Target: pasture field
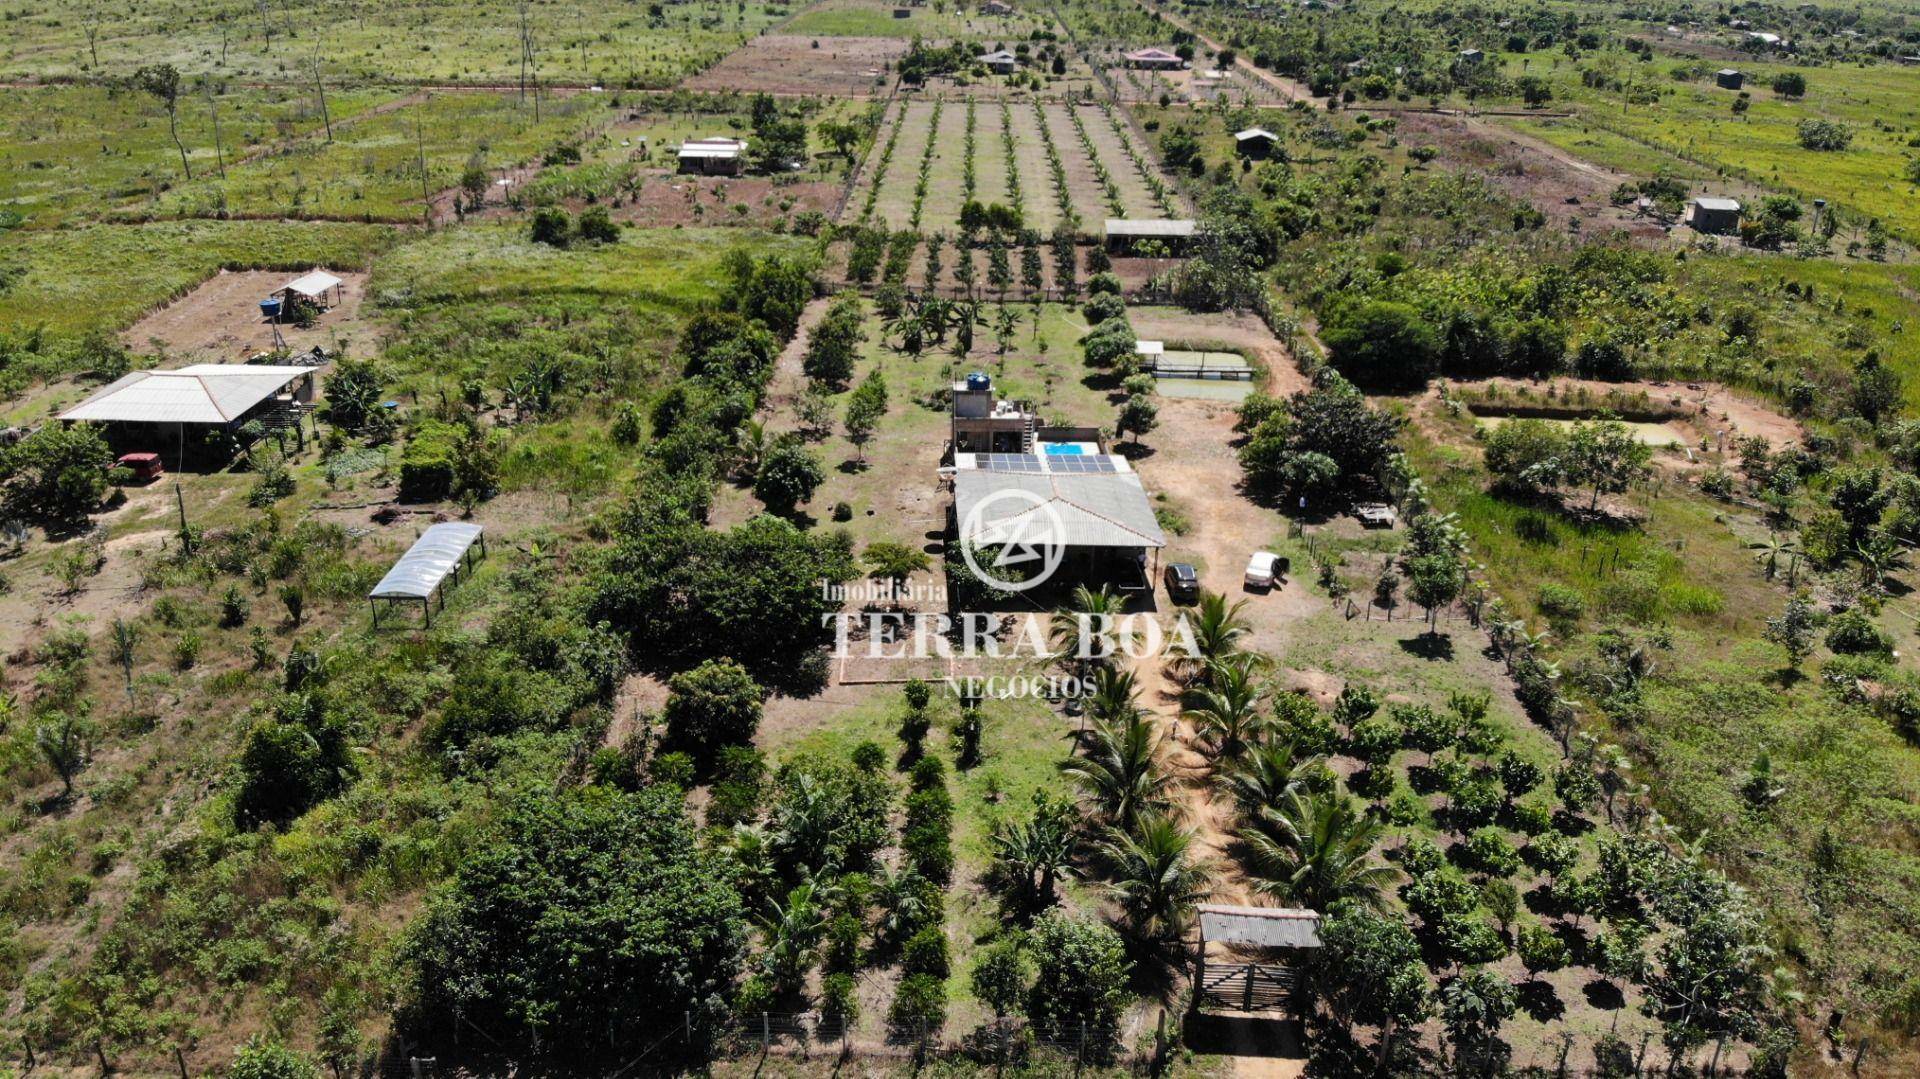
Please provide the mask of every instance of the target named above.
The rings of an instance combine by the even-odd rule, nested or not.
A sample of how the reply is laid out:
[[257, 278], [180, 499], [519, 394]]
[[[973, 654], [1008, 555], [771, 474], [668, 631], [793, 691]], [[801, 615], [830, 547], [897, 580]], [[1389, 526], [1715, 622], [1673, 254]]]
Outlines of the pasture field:
[[[1011, 100], [1004, 115], [997, 100], [976, 101], [974, 151], [975, 199], [984, 204], [1009, 202], [1009, 170], [1019, 171], [1020, 210], [1027, 225], [1049, 233], [1070, 212], [1077, 216], [1082, 233], [1098, 233], [1100, 220], [1108, 216], [1147, 218], [1167, 216], [1151, 189], [1145, 171], [1126, 152], [1131, 144], [1149, 169], [1155, 161], [1124, 126], [1121, 112], [1057, 101]], [[897, 107], [881, 132], [849, 209], [861, 207], [872, 184], [880, 185], [871, 220], [893, 229], [913, 226], [916, 201], [920, 203], [920, 231], [954, 231], [965, 197], [967, 101], [949, 95], [940, 102], [938, 130], [934, 130], [935, 101], [914, 98]], [[1048, 147], [1049, 136], [1067, 181], [1064, 203], [1055, 185]], [[930, 150], [931, 172], [924, 198], [918, 191], [920, 161]], [[899, 135], [883, 176], [877, 159], [898, 126]], [[1011, 155], [1004, 132], [1012, 133]]]
[[881, 95], [890, 81], [889, 67], [907, 51], [908, 41], [895, 37], [808, 36], [795, 33], [770, 33], [756, 37], [705, 71], [685, 81], [684, 87], [696, 90], [765, 92], [796, 95], [836, 95], [868, 97]]
[[492, 172], [525, 164], [563, 143], [573, 143], [614, 118], [606, 97], [595, 94], [558, 95], [541, 102], [537, 121], [533, 103], [509, 92], [442, 92], [338, 130], [331, 144], [312, 137], [229, 168], [225, 179], [205, 175], [171, 189], [149, 203], [123, 212], [133, 215], [168, 216], [262, 215], [399, 222], [420, 219], [422, 191], [433, 193], [455, 186], [470, 161]]
[[[1733, 111], [1742, 92], [1718, 88], [1711, 77], [1718, 64], [1666, 59], [1634, 66], [1612, 54], [1578, 64], [1556, 54], [1515, 54], [1506, 60], [1506, 72], [1546, 78], [1553, 88], [1556, 106], [1575, 107], [1579, 122], [1501, 119], [1602, 163], [1646, 174], [1660, 168], [1701, 178], [1700, 191], [1713, 190], [1709, 171], [1808, 199], [1823, 198], [1853, 218], [1877, 218], [1908, 239], [1920, 237], [1920, 186], [1906, 172], [1920, 147], [1920, 68], [1887, 64], [1804, 68], [1742, 60], [1733, 64], [1746, 74], [1744, 114]], [[1800, 142], [1799, 125], [1810, 118], [1841, 123], [1851, 134], [1851, 145], [1840, 151], [1807, 150]], [[1626, 77], [1626, 85], [1658, 93], [1658, 105], [1626, 104], [1622, 93], [1584, 86], [1581, 69], [1601, 70]], [[1808, 89], [1803, 99], [1787, 98], [1768, 88], [1773, 76], [1791, 71], [1804, 75]]]
[[[62, 0], [30, 11], [9, 14], [7, 42], [0, 49], [0, 78], [86, 77], [122, 73], [143, 64], [170, 63], [184, 73], [289, 84], [310, 83], [315, 61], [329, 78], [426, 84], [517, 85], [522, 70], [519, 8], [503, 0], [453, 6], [418, 0], [333, 8], [289, 29], [282, 18], [261, 18], [269, 9], [239, 0], [217, 0], [189, 5], [99, 7], [76, 0]], [[664, 88], [708, 66], [791, 12], [784, 4], [705, 0], [645, 7], [611, 0], [588, 0], [582, 3], [528, 5], [526, 11], [536, 73], [548, 85]]]
[[[921, 38], [938, 41], [962, 39], [1011, 42], [1026, 39], [1033, 31], [1053, 28], [1051, 17], [1037, 13], [1043, 8], [1018, 5], [1010, 16], [980, 14], [977, 4], [956, 3], [939, 6], [925, 5], [908, 7], [881, 0], [820, 0], [809, 5], [781, 29], [783, 33], [798, 36], [877, 38]], [[896, 8], [910, 13], [904, 18], [895, 17]]]
[[[0, 210], [20, 214], [28, 227], [44, 227], [106, 213], [134, 200], [153, 200], [185, 181], [178, 149], [169, 131], [166, 108], [157, 97], [137, 90], [101, 85], [50, 85], [9, 88], [0, 98]], [[311, 87], [254, 88], [230, 84], [222, 92], [184, 95], [179, 105], [178, 132], [195, 179], [216, 175], [222, 158], [229, 169], [323, 131], [323, 117]], [[338, 89], [327, 92], [327, 112], [343, 132], [371, 111], [388, 107], [399, 99], [399, 92], [379, 89]], [[216, 112], [221, 135], [217, 143], [214, 134]]]

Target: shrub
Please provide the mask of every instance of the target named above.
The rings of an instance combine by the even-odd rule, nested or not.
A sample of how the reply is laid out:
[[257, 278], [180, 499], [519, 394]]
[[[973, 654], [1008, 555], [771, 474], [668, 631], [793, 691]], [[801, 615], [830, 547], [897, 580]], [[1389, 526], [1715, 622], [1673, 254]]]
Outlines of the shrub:
[[255, 1034], [236, 1051], [233, 1063], [226, 1074], [232, 1079], [320, 1079], [320, 1070], [312, 1061], [277, 1041]]
[[1844, 655], [1886, 655], [1891, 653], [1894, 643], [1892, 637], [1878, 626], [1863, 612], [1856, 608], [1838, 613], [1829, 621], [1824, 644], [1834, 653]]
[[693, 758], [685, 752], [663, 752], [653, 759], [649, 769], [649, 774], [654, 783], [677, 788], [684, 791], [693, 788], [697, 771]]
[[889, 1024], [900, 1032], [918, 1035], [934, 1035], [945, 1025], [947, 1001], [944, 979], [926, 974], [910, 974], [901, 980], [890, 1008], [888, 1018]]
[[579, 216], [577, 226], [578, 237], [581, 241], [591, 243], [617, 243], [620, 239], [618, 226], [613, 222], [607, 209], [602, 206], [592, 206], [583, 211]]
[[1571, 960], [1569, 949], [1563, 940], [1546, 926], [1534, 922], [1520, 927], [1517, 938], [1517, 951], [1523, 965], [1531, 976], [1537, 977], [1541, 973], [1549, 973], [1564, 968]]
[[79, 521], [96, 508], [107, 491], [107, 471], [112, 463], [111, 451], [95, 426], [83, 423], [68, 426], [50, 422], [18, 442], [0, 451], [0, 484], [8, 513], [27, 520], [45, 520], [64, 524]]
[[357, 771], [343, 722], [326, 711], [317, 696], [289, 695], [281, 699], [272, 716], [255, 725], [249, 732], [238, 765], [239, 786], [235, 799], [235, 816], [241, 825], [251, 827], [262, 823], [285, 824], [344, 787]]
[[1804, 149], [1831, 152], [1846, 150], [1851, 143], [1852, 131], [1843, 124], [1825, 119], [1810, 118], [1800, 122], [1797, 131], [1799, 141]]
[[675, 675], [668, 681], [669, 694], [663, 712], [669, 743], [702, 758], [710, 758], [723, 747], [750, 743], [760, 722], [765, 692], [740, 665], [727, 658], [705, 662], [690, 670]]
[[1508, 877], [1518, 871], [1521, 865], [1521, 858], [1500, 828], [1490, 826], [1476, 829], [1458, 849], [1458, 856], [1464, 865], [1471, 870], [1499, 877]]
[[876, 772], [885, 766], [886, 756], [884, 749], [878, 744], [869, 739], [857, 744], [849, 757], [855, 767], [865, 772]]
[[826, 975], [822, 981], [821, 1009], [823, 1016], [829, 1023], [842, 1027], [851, 1027], [859, 1018], [859, 1005], [856, 982], [851, 973], [841, 972]]
[[1564, 636], [1570, 634], [1587, 612], [1587, 605], [1584, 595], [1569, 587], [1553, 583], [1542, 586], [1536, 598], [1536, 602], [1543, 616]]
[[399, 479], [399, 499], [404, 502], [427, 502], [445, 500], [454, 492], [459, 448], [464, 432], [456, 425], [427, 420], [412, 432], [403, 453]]
[[748, 745], [723, 746], [716, 755], [715, 780], [712, 786], [706, 814], [707, 824], [722, 827], [751, 820], [758, 814], [764, 796], [766, 781], [766, 762], [760, 751]]
[[1360, 386], [1384, 390], [1420, 388], [1437, 373], [1442, 344], [1439, 332], [1413, 306], [1389, 301], [1371, 301], [1339, 311], [1321, 333], [1332, 363], [1341, 373]]
[[943, 927], [931, 925], [920, 930], [908, 939], [902, 949], [902, 969], [907, 975], [920, 974], [935, 976], [944, 980], [950, 973], [949, 948]]
[[1132, 966], [1118, 932], [1103, 923], [1073, 918], [1057, 910], [1038, 919], [1031, 933], [1031, 950], [1037, 974], [1029, 997], [1028, 1014], [1040, 1036], [1061, 1041], [1078, 1039], [1083, 1034], [1089, 1052], [1104, 1055], [1117, 1037], [1120, 1017], [1128, 1001], [1127, 985]]
[[531, 221], [530, 235], [533, 242], [560, 248], [569, 246], [573, 238], [572, 223], [565, 210], [558, 207], [543, 207], [535, 211]]

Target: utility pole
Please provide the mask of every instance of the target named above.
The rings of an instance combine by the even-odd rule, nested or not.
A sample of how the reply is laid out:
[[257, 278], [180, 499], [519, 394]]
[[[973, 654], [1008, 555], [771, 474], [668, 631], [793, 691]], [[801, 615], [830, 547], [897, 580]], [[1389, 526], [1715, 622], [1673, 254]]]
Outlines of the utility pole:
[[180, 485], [177, 480], [174, 485], [180, 526], [180, 538], [183, 550], [188, 555], [192, 555], [192, 540], [184, 503], [184, 496]]
[[326, 100], [317, 47], [311, 55], [311, 61], [319, 105], [322, 115], [326, 133], [326, 141], [330, 144], [333, 140], [330, 118]]
[[426, 226], [430, 229], [432, 225], [432, 209], [428, 185], [426, 164], [424, 154], [424, 143], [419, 115], [416, 111], [415, 124], [417, 163], [420, 174], [421, 195], [423, 204], [423, 216]]
[[221, 178], [225, 180], [226, 176], [222, 143], [216, 97], [210, 80], [205, 84], [207, 97], [212, 118], [213, 133], [216, 145], [216, 162]]

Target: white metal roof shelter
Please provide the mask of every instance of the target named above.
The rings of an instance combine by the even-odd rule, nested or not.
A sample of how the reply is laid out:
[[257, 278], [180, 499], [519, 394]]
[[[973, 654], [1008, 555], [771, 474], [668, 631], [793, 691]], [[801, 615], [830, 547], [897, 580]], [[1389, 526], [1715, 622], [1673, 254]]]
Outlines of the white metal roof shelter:
[[1260, 127], [1253, 127], [1236, 132], [1234, 137], [1238, 143], [1245, 143], [1251, 141], [1258, 141], [1270, 143], [1278, 141], [1279, 137], [1274, 133]]
[[342, 297], [343, 280], [336, 276], [317, 269], [289, 282], [278, 291], [282, 294], [297, 295], [318, 304], [337, 303]]
[[1316, 912], [1303, 909], [1201, 904], [1197, 908], [1200, 917], [1202, 940], [1210, 942], [1268, 948], [1317, 948], [1322, 946], [1319, 931], [1321, 916]]
[[471, 551], [477, 543], [482, 558], [486, 552], [483, 526], [470, 523], [440, 523], [429, 526], [368, 594], [373, 613], [373, 628], [379, 628], [381, 602], [420, 602], [427, 626], [431, 626], [432, 598], [439, 593], [444, 609], [444, 594], [440, 587], [450, 576], [457, 584], [462, 570], [471, 567]]
[[1165, 346], [1163, 341], [1142, 339], [1136, 341], [1135, 353], [1142, 356], [1159, 356], [1165, 354]]
[[1014, 472], [975, 468], [955, 472], [955, 506], [962, 544], [986, 547], [1012, 543], [1065, 547], [1159, 549], [1167, 543], [1138, 475], [1131, 472]]
[[249, 412], [315, 371], [312, 367], [284, 365], [197, 364], [177, 369], [130, 372], [58, 417], [65, 421], [226, 425], [242, 420]]
[[1191, 238], [1196, 232], [1196, 221], [1189, 219], [1105, 219], [1105, 233], [1110, 238]]

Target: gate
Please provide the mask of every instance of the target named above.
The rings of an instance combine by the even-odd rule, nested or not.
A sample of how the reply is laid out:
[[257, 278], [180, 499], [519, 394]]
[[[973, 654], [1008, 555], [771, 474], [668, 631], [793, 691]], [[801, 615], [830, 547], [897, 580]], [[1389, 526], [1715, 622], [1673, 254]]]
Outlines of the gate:
[[1212, 1005], [1220, 1008], [1249, 1012], [1279, 1010], [1291, 1004], [1297, 975], [1291, 967], [1246, 962], [1242, 964], [1215, 966], [1210, 964], [1205, 968], [1199, 994], [1201, 1006]]

